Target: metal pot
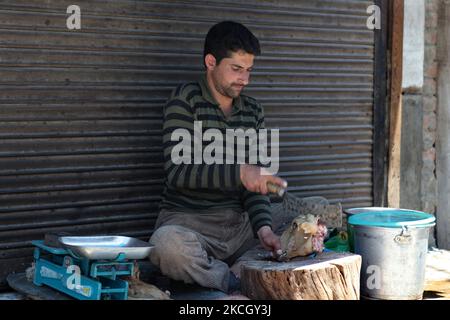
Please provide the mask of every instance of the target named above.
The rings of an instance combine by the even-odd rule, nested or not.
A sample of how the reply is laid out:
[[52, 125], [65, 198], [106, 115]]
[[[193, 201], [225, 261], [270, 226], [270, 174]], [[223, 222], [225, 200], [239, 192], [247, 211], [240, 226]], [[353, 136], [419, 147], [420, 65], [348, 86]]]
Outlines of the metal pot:
[[[354, 241], [354, 252], [362, 256], [361, 279], [361, 297], [372, 299], [409, 300], [421, 299], [423, 294], [425, 282], [425, 265], [428, 246], [429, 229], [435, 225], [433, 216], [415, 211], [410, 210], [390, 209], [384, 208], [383, 212], [379, 211], [374, 211], [376, 215], [388, 211], [398, 210], [399, 215], [390, 215], [383, 224], [364, 225], [363, 216], [371, 217], [369, 212], [359, 215], [349, 219], [349, 229]], [[415, 221], [401, 221], [401, 214], [415, 215], [420, 213], [424, 219]]]
[[[357, 208], [353, 208], [345, 209], [342, 211], [346, 214], [347, 222], [350, 218], [352, 216], [356, 214], [364, 213], [369, 212], [378, 212], [382, 211], [387, 210], [387, 208], [381, 207], [361, 207]], [[353, 230], [349, 227], [351, 226], [347, 223], [347, 228], [349, 247], [350, 252], [354, 253], [354, 239]]]
[[411, 300], [421, 299], [424, 291], [424, 284], [426, 256], [428, 248], [428, 239], [430, 227], [415, 227], [402, 229], [390, 228], [355, 226], [350, 226], [353, 228], [354, 242], [354, 252], [362, 256], [361, 277], [361, 297], [380, 299]]

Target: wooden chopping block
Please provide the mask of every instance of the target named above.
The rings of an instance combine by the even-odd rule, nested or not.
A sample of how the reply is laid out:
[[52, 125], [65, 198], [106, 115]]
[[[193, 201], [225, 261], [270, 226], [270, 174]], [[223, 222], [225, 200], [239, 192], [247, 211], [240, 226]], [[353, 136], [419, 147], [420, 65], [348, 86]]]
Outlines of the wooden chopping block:
[[286, 262], [280, 262], [256, 257], [260, 254], [264, 255], [267, 251], [255, 249], [251, 256], [257, 259], [242, 261], [240, 273], [242, 293], [251, 299], [274, 300], [360, 300], [360, 280], [361, 256], [349, 253], [325, 252], [318, 254], [314, 258], [308, 257], [299, 257]]

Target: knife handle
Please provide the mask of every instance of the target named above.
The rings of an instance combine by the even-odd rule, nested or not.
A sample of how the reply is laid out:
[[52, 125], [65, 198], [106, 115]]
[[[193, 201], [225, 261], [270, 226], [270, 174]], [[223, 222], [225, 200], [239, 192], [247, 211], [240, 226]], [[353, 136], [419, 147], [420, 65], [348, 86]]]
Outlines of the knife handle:
[[271, 182], [267, 182], [267, 188], [270, 193], [276, 194], [280, 197], [283, 197], [286, 191], [286, 189], [278, 185]]

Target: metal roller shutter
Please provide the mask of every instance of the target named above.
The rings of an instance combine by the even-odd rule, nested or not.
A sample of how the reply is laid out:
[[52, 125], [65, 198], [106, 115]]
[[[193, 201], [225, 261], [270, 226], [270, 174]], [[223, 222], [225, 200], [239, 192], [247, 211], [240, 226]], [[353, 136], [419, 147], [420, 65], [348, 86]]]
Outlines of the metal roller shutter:
[[374, 2], [341, 0], [327, 1], [295, 0], [243, 1], [125, 1], [76, 0], [81, 9], [82, 29], [70, 31], [66, 27], [66, 9], [74, 1], [0, 0], [0, 283], [4, 284], [7, 273], [24, 269], [32, 255], [29, 241], [51, 231], [64, 231], [82, 234], [123, 234], [145, 238], [151, 234], [163, 181], [161, 145], [162, 107], [172, 88], [181, 82], [195, 80], [202, 72], [202, 54], [204, 37], [211, 24], [226, 19], [243, 22], [260, 38], [263, 54], [257, 62], [247, 94], [256, 97], [265, 107], [267, 126], [281, 129], [281, 175], [290, 182], [290, 192], [300, 196], [322, 195], [334, 202], [342, 202], [344, 207], [373, 205], [374, 85], [374, 32], [366, 29], [367, 7]]

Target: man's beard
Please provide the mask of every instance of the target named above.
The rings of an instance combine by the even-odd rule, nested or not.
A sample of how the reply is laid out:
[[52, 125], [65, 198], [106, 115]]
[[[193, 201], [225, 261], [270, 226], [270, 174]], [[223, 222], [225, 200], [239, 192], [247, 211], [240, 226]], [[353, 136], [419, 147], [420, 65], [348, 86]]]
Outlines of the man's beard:
[[243, 85], [241, 90], [235, 89], [232, 87], [235, 85], [231, 85], [227, 87], [222, 87], [218, 85], [216, 85], [216, 90], [221, 94], [230, 98], [234, 98], [232, 99], [239, 97], [239, 96], [243, 88]]

